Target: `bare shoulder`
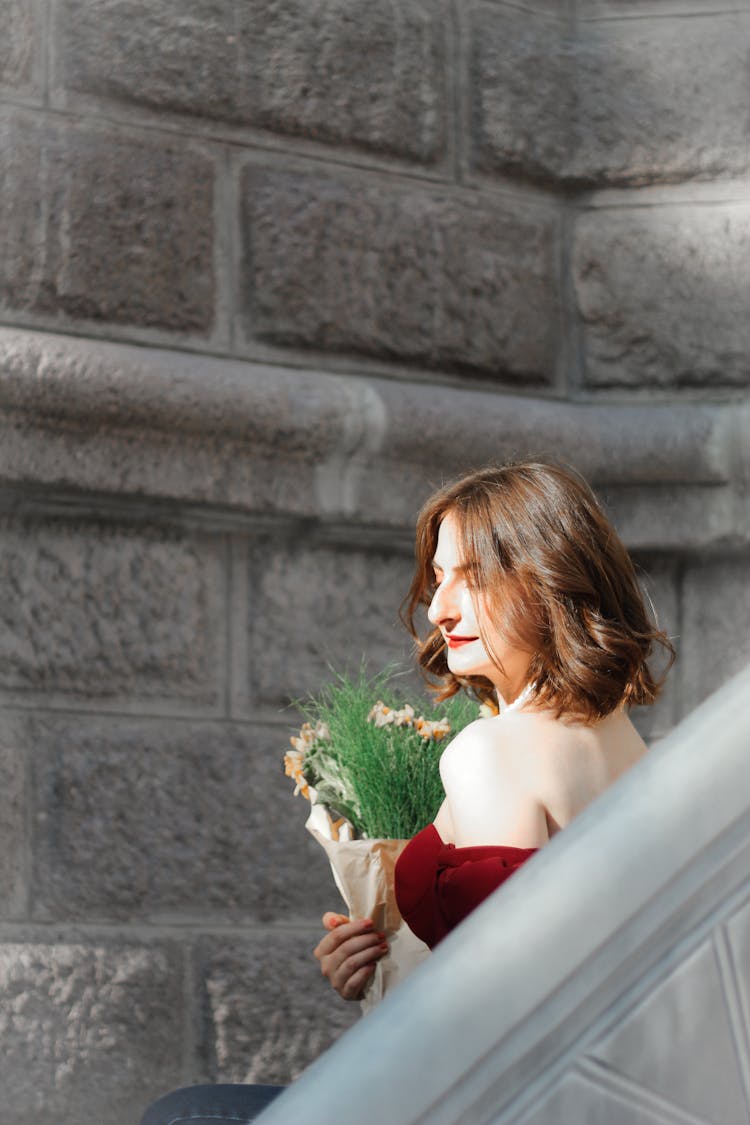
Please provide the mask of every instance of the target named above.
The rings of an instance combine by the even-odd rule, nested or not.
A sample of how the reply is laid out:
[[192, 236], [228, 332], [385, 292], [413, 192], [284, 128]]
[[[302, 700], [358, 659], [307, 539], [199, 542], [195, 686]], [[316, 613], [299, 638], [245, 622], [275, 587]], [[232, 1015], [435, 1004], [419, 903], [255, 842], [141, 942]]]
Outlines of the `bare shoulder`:
[[441, 758], [441, 775], [454, 830], [453, 840], [459, 846], [505, 844], [520, 847], [538, 847], [547, 839], [544, 810], [533, 787], [529, 783], [522, 750], [519, 744], [515, 725], [507, 724], [504, 716], [502, 722], [495, 719], [480, 719], [469, 725], [448, 745]]
[[446, 788], [457, 777], [466, 778], [470, 776], [480, 781], [489, 780], [520, 784], [534, 757], [544, 752], [544, 746], [551, 747], [556, 737], [548, 722], [542, 721], [535, 715], [513, 715], [496, 718], [481, 718], [468, 725], [448, 745], [442, 755], [440, 765], [441, 775]]
[[[592, 728], [555, 718], [550, 712], [532, 710], [506, 714], [497, 718], [480, 719], [470, 724], [448, 745], [441, 758], [441, 775], [446, 788], [457, 776], [466, 779], [469, 775], [481, 782], [499, 781], [535, 791], [555, 784], [555, 778], [568, 777], [571, 770], [577, 763], [581, 769], [591, 770], [591, 759], [603, 750], [611, 740]], [[638, 746], [632, 745], [633, 756], [638, 753]]]
[[457, 771], [464, 772], [467, 767], [476, 767], [489, 756], [495, 757], [502, 752], [503, 739], [493, 719], [481, 718], [469, 724], [454, 737], [443, 752], [440, 761], [440, 771], [444, 781]]

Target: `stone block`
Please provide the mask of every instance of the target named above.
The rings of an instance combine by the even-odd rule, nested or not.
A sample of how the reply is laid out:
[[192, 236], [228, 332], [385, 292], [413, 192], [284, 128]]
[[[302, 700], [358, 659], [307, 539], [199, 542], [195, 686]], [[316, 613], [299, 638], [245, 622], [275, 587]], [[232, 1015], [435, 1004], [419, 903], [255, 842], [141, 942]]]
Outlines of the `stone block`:
[[250, 166], [242, 176], [242, 215], [244, 227], [245, 332], [259, 340], [279, 344], [463, 369], [521, 383], [550, 382], [554, 373], [557, 339], [556, 222], [548, 210], [432, 192], [414, 186], [407, 191], [375, 183], [306, 174], [274, 173]]
[[744, 667], [750, 660], [750, 561], [747, 557], [730, 556], [726, 558], [706, 558], [690, 562], [686, 567], [683, 584], [683, 617], [681, 651], [681, 671], [683, 711], [687, 713]]
[[96, 0], [64, 0], [58, 15], [60, 62], [58, 82], [67, 90], [178, 113], [188, 113], [314, 139], [349, 144], [425, 161], [434, 160], [443, 150], [445, 138], [445, 7], [442, 0], [399, 0], [396, 5], [362, 0], [256, 0], [239, 5], [228, 0]]
[[198, 947], [195, 966], [197, 993], [202, 996], [203, 1011], [201, 1052], [209, 1081], [281, 1084], [289, 1083], [359, 1018], [359, 1005], [340, 1000], [323, 977], [312, 953], [322, 934], [321, 928], [298, 932], [270, 931], [242, 941], [206, 939]]
[[471, 90], [473, 157], [476, 168], [603, 185], [660, 183], [683, 179], [744, 175], [750, 165], [750, 126], [746, 113], [746, 44], [750, 30], [748, 12], [698, 13], [692, 18], [631, 18], [578, 23], [573, 33], [564, 22], [500, 6], [482, 5], [471, 18]]
[[341, 903], [322, 850], [304, 828], [308, 807], [283, 772], [282, 758], [295, 725], [266, 728], [213, 725], [115, 722], [38, 721], [33, 732], [34, 915], [39, 919], [145, 919], [165, 921], [195, 919], [312, 921], [326, 909], [339, 909]]
[[58, 53], [56, 83], [64, 89], [165, 110], [199, 114], [215, 118], [237, 117], [242, 77], [240, 69], [240, 44], [236, 30], [238, 5], [228, 0], [63, 0], [57, 7], [55, 31]]
[[4, 1045], [0, 1058], [4, 1120], [22, 1125], [56, 1125], [98, 1121], [113, 1125], [133, 1125], [148, 1102], [181, 1081], [182, 1045], [187, 1016], [183, 1009], [183, 969], [177, 949], [170, 945], [140, 946], [134, 945], [24, 942], [0, 944], [0, 1028]]
[[719, 178], [745, 174], [750, 166], [750, 125], [745, 110], [747, 99], [747, 43], [750, 32], [749, 12], [698, 12], [691, 18], [629, 18], [584, 26], [583, 45], [572, 53], [571, 64], [577, 104], [583, 107], [577, 117], [570, 172], [571, 178], [609, 183], [644, 184], [694, 178]]
[[474, 8], [469, 17], [469, 59], [467, 79], [469, 92], [471, 161], [474, 168], [484, 171], [500, 171], [525, 177], [545, 179], [564, 177], [570, 154], [576, 107], [570, 64], [571, 43], [565, 38], [564, 25], [561, 21], [504, 5], [484, 4]]
[[333, 675], [331, 669], [356, 671], [364, 657], [372, 674], [396, 659], [408, 668], [411, 641], [398, 620], [398, 608], [409, 587], [412, 574], [412, 559], [379, 551], [369, 551], [344, 546], [290, 547], [268, 545], [257, 549], [250, 563], [248, 598], [249, 660], [252, 685], [262, 702], [279, 706], [316, 690]]
[[136, 699], [156, 705], [178, 702], [190, 708], [215, 708], [220, 693], [222, 577], [218, 552], [208, 542], [153, 528], [108, 527], [86, 522], [4, 521], [0, 525], [0, 691], [24, 694], [29, 692], [113, 703]]
[[750, 528], [738, 522], [736, 498], [729, 488], [716, 488], [704, 485], [666, 485], [607, 487], [608, 508], [621, 537], [631, 550], [643, 552], [669, 552], [673, 553], [698, 552], [729, 540], [747, 541]]
[[213, 165], [210, 159], [172, 139], [124, 137], [92, 126], [85, 131], [42, 124], [36, 117], [16, 116], [0, 121], [0, 302], [9, 309], [87, 321], [98, 321], [199, 334], [209, 334], [214, 320], [213, 234]]
[[398, 0], [396, 4], [359, 0], [267, 0], [244, 5], [242, 35], [242, 73], [248, 77], [241, 98], [242, 117], [276, 131], [357, 145], [430, 163], [443, 154], [445, 144], [446, 92], [445, 86], [447, 6], [440, 0]]
[[586, 382], [598, 386], [615, 385], [652, 387], [746, 385], [750, 382], [750, 321], [747, 295], [750, 290], [750, 209], [743, 205], [702, 207], [673, 205], [620, 211], [600, 210], [582, 214], [577, 224], [573, 253], [573, 280], [582, 323]]
[[36, 0], [0, 0], [0, 26], [2, 33], [0, 40], [0, 87], [4, 86], [22, 90], [32, 85], [41, 35], [39, 11]]

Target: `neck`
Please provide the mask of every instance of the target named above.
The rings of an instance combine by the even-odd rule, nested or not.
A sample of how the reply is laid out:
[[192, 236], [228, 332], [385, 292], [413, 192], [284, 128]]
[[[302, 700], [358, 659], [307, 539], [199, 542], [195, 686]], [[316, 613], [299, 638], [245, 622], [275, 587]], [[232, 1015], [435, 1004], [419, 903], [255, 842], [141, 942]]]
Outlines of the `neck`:
[[505, 697], [498, 688], [496, 691], [499, 709], [499, 714], [502, 715], [508, 711], [520, 709], [530, 697], [534, 689], [534, 683], [528, 683], [519, 691], [515, 693], [509, 692]]

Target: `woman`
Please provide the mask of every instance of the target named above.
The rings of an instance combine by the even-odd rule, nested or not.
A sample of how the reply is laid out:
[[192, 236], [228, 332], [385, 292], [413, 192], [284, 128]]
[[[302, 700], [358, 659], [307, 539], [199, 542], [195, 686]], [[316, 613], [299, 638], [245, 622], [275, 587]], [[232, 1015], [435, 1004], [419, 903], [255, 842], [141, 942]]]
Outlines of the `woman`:
[[[404, 621], [417, 639], [416, 617], [424, 606], [433, 629], [417, 649], [422, 670], [440, 682], [439, 699], [464, 689], [499, 708], [499, 715], [471, 723], [446, 747], [440, 763], [446, 797], [434, 821], [408, 844], [396, 868], [396, 892], [403, 916], [431, 947], [647, 750], [626, 714], [628, 706], [653, 702], [660, 687], [645, 663], [655, 642], [673, 655], [671, 643], [648, 619], [630, 558], [586, 483], [570, 471], [548, 464], [525, 463], [478, 471], [439, 491], [428, 501], [417, 520], [416, 573], [405, 602]], [[322, 919], [327, 932], [314, 951], [324, 975], [344, 999], [359, 1000], [388, 944], [369, 919], [353, 920], [329, 912]], [[250, 1121], [282, 1088], [242, 1086], [191, 1087], [169, 1095], [146, 1112], [142, 1125], [215, 1120]]]
[[[431, 947], [645, 753], [646, 747], [627, 715], [630, 705], [653, 703], [661, 686], [646, 664], [655, 642], [675, 658], [669, 639], [648, 618], [630, 557], [585, 481], [570, 471], [550, 464], [524, 463], [480, 470], [439, 491], [426, 503], [417, 522], [416, 573], [405, 603], [404, 621], [417, 640], [421, 669], [442, 681], [441, 699], [467, 688], [485, 703], [496, 697], [500, 714], [471, 723], [445, 749], [439, 766], [446, 796], [434, 822], [409, 843], [396, 868], [396, 893], [401, 913], [415, 933]], [[315, 949], [323, 973], [343, 999], [359, 999], [388, 943], [368, 919], [354, 920], [329, 912], [322, 919], [328, 932]], [[423, 643], [418, 641], [415, 616], [424, 605], [433, 628]]]

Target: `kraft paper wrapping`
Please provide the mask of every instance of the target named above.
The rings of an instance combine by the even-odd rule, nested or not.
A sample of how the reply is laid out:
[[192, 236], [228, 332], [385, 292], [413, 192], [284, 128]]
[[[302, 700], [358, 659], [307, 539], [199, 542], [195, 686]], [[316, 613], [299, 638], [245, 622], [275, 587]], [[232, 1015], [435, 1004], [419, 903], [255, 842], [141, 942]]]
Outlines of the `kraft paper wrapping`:
[[343, 838], [351, 829], [345, 821], [340, 835], [324, 805], [313, 805], [305, 825], [326, 852], [336, 884], [348, 908], [350, 918], [371, 918], [376, 929], [386, 934], [390, 951], [378, 961], [361, 1005], [364, 1014], [370, 1010], [429, 954], [429, 948], [415, 936], [401, 917], [395, 900], [394, 885], [394, 868], [399, 855], [408, 841], [392, 839], [357, 839]]

